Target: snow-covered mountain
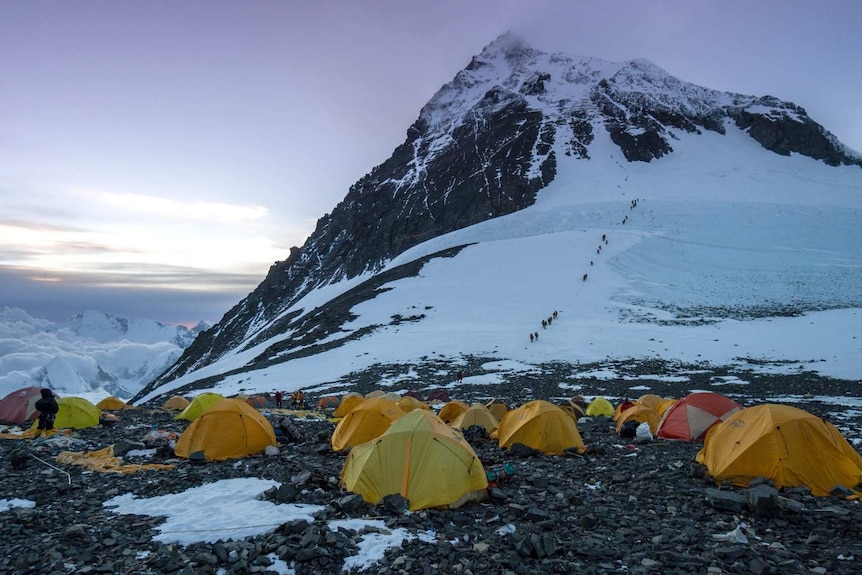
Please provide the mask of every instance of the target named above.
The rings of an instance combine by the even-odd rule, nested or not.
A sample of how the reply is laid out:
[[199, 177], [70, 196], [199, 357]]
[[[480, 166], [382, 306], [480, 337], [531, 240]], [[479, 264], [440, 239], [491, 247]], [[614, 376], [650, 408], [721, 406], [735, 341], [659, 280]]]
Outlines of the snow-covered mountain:
[[[847, 316], [862, 306], [862, 215], [862, 156], [846, 147], [796, 105], [770, 96], [757, 97], [711, 90], [679, 80], [648, 61], [612, 62], [537, 51], [508, 33], [491, 43], [428, 102], [394, 154], [351, 187], [344, 200], [322, 218], [304, 245], [273, 266], [261, 284], [189, 348], [171, 369], [137, 396], [144, 400], [179, 388], [241, 386], [266, 389], [268, 374], [295, 387], [341, 382], [374, 366], [457, 363], [468, 355], [529, 363], [566, 362], [573, 365], [615, 358], [737, 362], [744, 358], [801, 364], [829, 374], [826, 356], [852, 360], [862, 357]], [[530, 345], [525, 336], [553, 311], [563, 311], [550, 339], [543, 330], [539, 345]], [[814, 313], [830, 319], [815, 321], [804, 315]]]
[[22, 309], [3, 307], [0, 311], [0, 396], [21, 387], [36, 385], [53, 389], [64, 395], [102, 392], [124, 398], [130, 397], [171, 365], [200, 332], [210, 327], [203, 322], [191, 329], [181, 326], [168, 326], [152, 320], [129, 320], [101, 312], [89, 311], [77, 315], [67, 322], [56, 323], [31, 317]]

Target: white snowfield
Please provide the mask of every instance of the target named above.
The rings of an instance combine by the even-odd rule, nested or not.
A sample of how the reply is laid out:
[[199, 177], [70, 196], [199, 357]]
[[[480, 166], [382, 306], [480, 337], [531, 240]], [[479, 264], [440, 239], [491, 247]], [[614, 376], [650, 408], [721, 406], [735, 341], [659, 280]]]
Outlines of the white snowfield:
[[[699, 135], [673, 130], [673, 153], [649, 163], [628, 162], [599, 125], [586, 160], [576, 160], [557, 150], [558, 174], [530, 208], [430, 240], [396, 257], [389, 268], [448, 247], [470, 244], [455, 257], [435, 259], [423, 267], [419, 276], [392, 282], [385, 293], [352, 309], [358, 317], [334, 340], [366, 325], [385, 325], [368, 336], [320, 354], [225, 378], [215, 389], [222, 393], [317, 387], [374, 364], [413, 364], [423, 357], [454, 360], [467, 354], [534, 365], [555, 360], [582, 363], [648, 358], [786, 372], [803, 369], [838, 378], [862, 379], [862, 168], [832, 167], [801, 155], [781, 156], [766, 150], [730, 122], [724, 135], [707, 131]], [[160, 387], [158, 394], [244, 365], [281, 336], [248, 351], [236, 353]], [[309, 311], [367, 278], [358, 278], [313, 291], [294, 307]], [[733, 310], [775, 309], [783, 305], [814, 310], [798, 316], [754, 319]], [[387, 326], [396, 313], [405, 317], [425, 314], [422, 320]], [[559, 318], [545, 330], [540, 323], [556, 310]], [[538, 342], [531, 343], [528, 334], [539, 332]]]

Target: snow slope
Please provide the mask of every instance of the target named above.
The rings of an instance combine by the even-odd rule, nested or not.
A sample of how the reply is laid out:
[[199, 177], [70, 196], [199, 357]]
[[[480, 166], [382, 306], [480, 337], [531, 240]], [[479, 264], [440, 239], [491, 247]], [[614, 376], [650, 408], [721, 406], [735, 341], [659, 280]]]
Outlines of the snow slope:
[[[411, 363], [427, 356], [457, 361], [463, 353], [533, 364], [556, 360], [584, 363], [613, 359], [651, 358], [731, 365], [757, 360], [756, 369], [813, 370], [823, 375], [851, 379], [862, 378], [862, 171], [857, 167], [832, 167], [803, 156], [786, 157], [768, 152], [729, 122], [726, 134], [674, 132], [674, 153], [649, 163], [627, 162], [606, 134], [599, 132], [590, 147], [590, 160], [562, 159], [555, 182], [540, 192], [535, 206], [421, 243], [390, 262], [390, 268], [447, 247], [470, 244], [455, 257], [428, 262], [417, 277], [392, 282], [391, 289], [351, 310], [358, 316], [345, 330], [391, 321], [391, 316], [425, 314], [424, 320], [379, 328], [371, 335], [326, 352], [226, 378], [215, 388], [224, 394], [236, 389], [267, 391], [277, 381], [284, 389], [319, 387], [377, 363]], [[281, 335], [251, 350], [236, 353], [160, 387], [161, 394], [203, 377], [241, 367]], [[294, 307], [307, 311], [358, 283], [356, 279], [312, 292]], [[560, 318], [547, 330], [539, 323], [556, 309]], [[775, 316], [788, 306], [807, 313], [790, 317]], [[527, 333], [539, 331], [540, 341], [531, 345]]]

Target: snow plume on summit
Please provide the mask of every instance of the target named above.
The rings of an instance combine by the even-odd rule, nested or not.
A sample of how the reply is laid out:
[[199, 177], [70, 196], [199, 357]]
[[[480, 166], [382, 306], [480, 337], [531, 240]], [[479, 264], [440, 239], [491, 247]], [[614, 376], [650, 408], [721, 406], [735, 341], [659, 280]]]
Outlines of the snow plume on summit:
[[3, 307], [0, 311], [0, 397], [20, 387], [35, 386], [47, 387], [66, 395], [95, 394], [129, 397], [171, 365], [207, 324], [200, 324], [193, 329], [169, 326], [150, 320], [128, 320], [100, 312], [88, 311], [77, 315], [67, 322], [59, 324], [31, 317], [22, 309]]
[[[715, 91], [682, 81], [646, 60], [614, 62], [537, 51], [508, 33], [490, 44], [432, 97], [391, 157], [360, 179], [302, 246], [273, 266], [261, 285], [190, 346], [174, 366], [140, 394], [142, 398], [196, 386], [253, 389], [275, 379], [297, 387], [342, 381], [380, 365], [419, 365], [437, 360], [458, 364], [466, 356], [534, 363], [647, 359], [728, 364], [786, 363], [832, 376], [852, 377], [862, 353], [851, 332], [861, 305], [862, 246], [862, 161], [797, 105], [774, 98]], [[555, 310], [564, 318], [547, 331], [537, 324]], [[530, 344], [526, 333], [540, 333], [539, 343]]]

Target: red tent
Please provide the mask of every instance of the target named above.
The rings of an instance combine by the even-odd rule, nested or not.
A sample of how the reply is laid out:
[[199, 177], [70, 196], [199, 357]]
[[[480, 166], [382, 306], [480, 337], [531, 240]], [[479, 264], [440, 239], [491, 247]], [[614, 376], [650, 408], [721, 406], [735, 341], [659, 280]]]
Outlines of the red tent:
[[[41, 387], [36, 386], [23, 388], [12, 392], [5, 396], [0, 402], [0, 423], [20, 425], [28, 421], [32, 421], [36, 419], [37, 415], [35, 404], [41, 397]], [[55, 393], [55, 397], [60, 397]]]
[[723, 421], [742, 408], [738, 403], [722, 395], [711, 392], [694, 392], [683, 398], [667, 410], [659, 425], [656, 435], [661, 438], [699, 442], [703, 440], [710, 427], [716, 423]]

